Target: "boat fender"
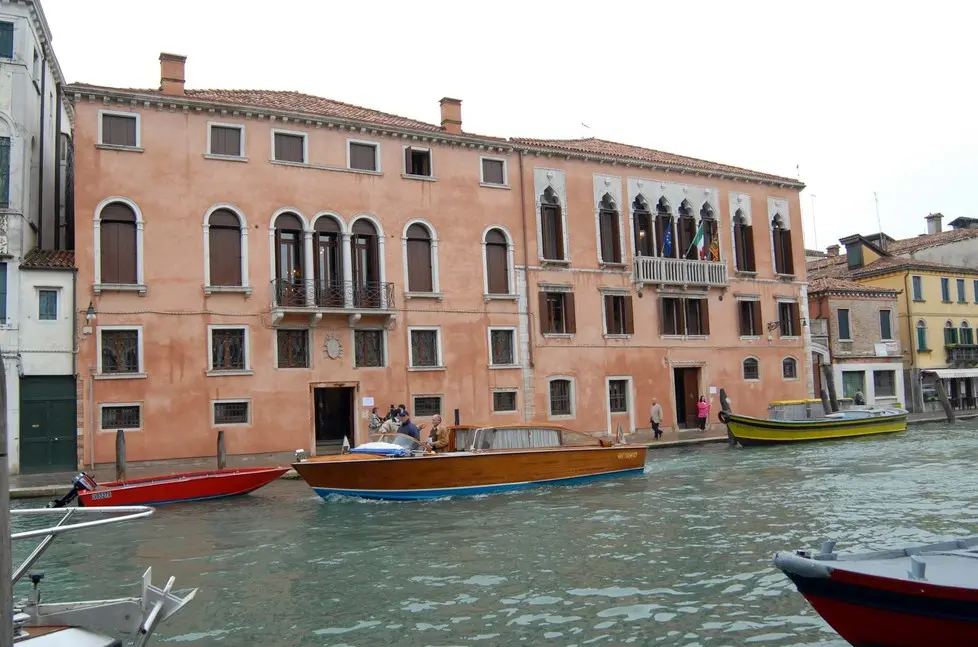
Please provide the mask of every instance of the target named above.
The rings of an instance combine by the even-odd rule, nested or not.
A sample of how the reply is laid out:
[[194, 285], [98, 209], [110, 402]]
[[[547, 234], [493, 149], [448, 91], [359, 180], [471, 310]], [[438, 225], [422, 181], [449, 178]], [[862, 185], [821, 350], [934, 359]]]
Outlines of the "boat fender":
[[725, 424], [729, 421], [729, 416], [728, 412], [721, 410], [722, 411], [718, 412], [718, 417], [721, 422]]

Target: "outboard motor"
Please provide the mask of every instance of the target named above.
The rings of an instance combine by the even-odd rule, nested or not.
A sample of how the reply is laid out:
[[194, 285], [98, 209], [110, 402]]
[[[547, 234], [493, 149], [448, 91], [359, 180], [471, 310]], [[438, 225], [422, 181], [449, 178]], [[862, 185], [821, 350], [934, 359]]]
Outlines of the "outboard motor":
[[47, 504], [46, 508], [57, 508], [64, 507], [72, 502], [78, 495], [78, 491], [92, 491], [97, 489], [98, 485], [90, 476], [83, 472], [72, 478], [72, 489], [63, 496], [53, 500]]

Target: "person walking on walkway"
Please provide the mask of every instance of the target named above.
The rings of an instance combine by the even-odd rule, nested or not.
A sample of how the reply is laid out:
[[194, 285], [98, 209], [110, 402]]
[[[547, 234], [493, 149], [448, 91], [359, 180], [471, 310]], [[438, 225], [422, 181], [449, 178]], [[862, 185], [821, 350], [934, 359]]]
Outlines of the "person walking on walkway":
[[664, 417], [663, 409], [654, 396], [652, 399], [652, 404], [650, 414], [650, 423], [654, 433], [654, 439], [658, 440], [662, 437], [662, 432], [660, 425]]
[[697, 404], [697, 414], [700, 431], [705, 431], [710, 409], [710, 404], [702, 394]]

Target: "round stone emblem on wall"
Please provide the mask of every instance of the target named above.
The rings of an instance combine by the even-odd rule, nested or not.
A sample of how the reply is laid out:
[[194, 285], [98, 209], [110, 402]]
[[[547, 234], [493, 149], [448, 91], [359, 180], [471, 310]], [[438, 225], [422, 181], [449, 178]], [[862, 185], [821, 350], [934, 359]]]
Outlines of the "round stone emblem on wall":
[[327, 332], [323, 347], [324, 356], [333, 360], [341, 358], [343, 355], [343, 350], [342, 341], [334, 335]]

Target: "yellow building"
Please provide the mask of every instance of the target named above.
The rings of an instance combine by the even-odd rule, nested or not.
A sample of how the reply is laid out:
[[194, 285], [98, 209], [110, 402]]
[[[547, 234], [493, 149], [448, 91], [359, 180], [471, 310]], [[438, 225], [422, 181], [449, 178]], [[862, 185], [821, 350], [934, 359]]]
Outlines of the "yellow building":
[[845, 256], [832, 256], [809, 265], [809, 277], [828, 276], [843, 277], [868, 285], [898, 291], [896, 326], [903, 351], [907, 403], [916, 411], [939, 410], [934, 380], [943, 380], [953, 407], [959, 409], [978, 409], [978, 346], [975, 328], [978, 324], [978, 268], [951, 265], [899, 255], [900, 245], [879, 247], [882, 237], [876, 236], [874, 240], [858, 235], [839, 240], [846, 248]]

